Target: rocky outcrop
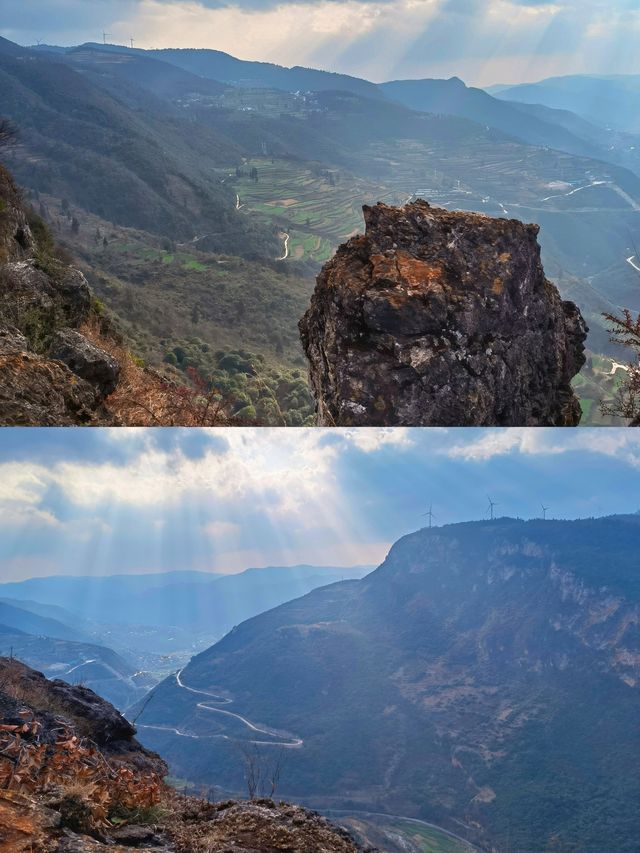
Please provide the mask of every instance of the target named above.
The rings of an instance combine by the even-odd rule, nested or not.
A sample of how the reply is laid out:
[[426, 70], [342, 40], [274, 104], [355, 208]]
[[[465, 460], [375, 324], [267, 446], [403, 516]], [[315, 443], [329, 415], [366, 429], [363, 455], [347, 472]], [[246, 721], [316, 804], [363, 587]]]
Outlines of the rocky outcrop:
[[63, 364], [42, 357], [26, 350], [22, 351], [6, 352], [12, 341], [17, 345], [21, 338], [7, 335], [6, 330], [0, 330], [0, 424], [7, 426], [66, 426], [103, 423], [106, 415], [98, 409], [99, 397], [96, 388], [76, 375]]
[[67, 258], [57, 250], [44, 224], [26, 209], [10, 176], [0, 166], [0, 425], [65, 425], [106, 424], [116, 422], [103, 407], [102, 402], [116, 387], [120, 371], [118, 363], [77, 331], [92, 315], [92, 295], [84, 275], [70, 265]]
[[322, 425], [577, 425], [581, 408], [569, 384], [584, 362], [585, 323], [576, 305], [562, 300], [555, 286], [543, 275], [536, 225], [431, 207], [421, 199], [399, 209], [382, 204], [363, 208], [366, 232], [342, 245], [320, 273], [310, 307], [300, 323], [302, 342], [310, 364], [310, 375], [317, 402], [318, 421]]
[[89, 341], [82, 335], [72, 329], [65, 328], [59, 330], [54, 334], [48, 355], [53, 359], [60, 361], [67, 365], [71, 371], [94, 386], [102, 399], [114, 391], [117, 385], [120, 373], [120, 365], [113, 357]]
[[354, 842], [347, 832], [305, 808], [265, 799], [242, 802], [231, 800], [215, 804], [197, 798], [180, 795], [161, 781], [168, 768], [158, 755], [142, 747], [135, 738], [135, 728], [114, 707], [87, 688], [52, 680], [14, 659], [0, 658], [0, 849], [5, 853], [121, 853], [134, 849], [158, 853], [260, 853], [280, 851], [300, 853], [377, 853]]

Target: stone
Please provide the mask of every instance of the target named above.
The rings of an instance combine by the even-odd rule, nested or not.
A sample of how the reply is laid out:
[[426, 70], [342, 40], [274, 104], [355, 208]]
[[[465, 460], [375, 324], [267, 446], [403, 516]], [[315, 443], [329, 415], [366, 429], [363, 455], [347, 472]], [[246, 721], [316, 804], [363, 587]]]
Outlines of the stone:
[[49, 357], [62, 362], [68, 366], [71, 371], [94, 386], [98, 391], [100, 399], [104, 399], [116, 388], [120, 373], [120, 365], [112, 356], [92, 343], [80, 333], [72, 329], [64, 328], [54, 333], [49, 352]]
[[548, 426], [575, 425], [580, 421], [580, 405], [569, 383], [584, 363], [584, 345], [587, 329], [577, 306], [562, 300], [556, 288], [544, 275], [537, 238], [538, 226], [471, 213], [435, 209], [420, 199], [399, 209], [382, 204], [364, 208], [365, 234], [351, 238], [320, 271], [310, 307], [300, 322], [301, 338], [309, 363], [319, 425]]
[[25, 336], [19, 330], [14, 327], [8, 326], [0, 326], [0, 355], [14, 355], [29, 350], [29, 344]]
[[8, 353], [0, 350], [0, 423], [9, 426], [63, 426], [91, 424], [96, 422], [97, 393], [94, 387], [74, 374], [63, 364], [45, 359], [35, 354], [27, 352]]

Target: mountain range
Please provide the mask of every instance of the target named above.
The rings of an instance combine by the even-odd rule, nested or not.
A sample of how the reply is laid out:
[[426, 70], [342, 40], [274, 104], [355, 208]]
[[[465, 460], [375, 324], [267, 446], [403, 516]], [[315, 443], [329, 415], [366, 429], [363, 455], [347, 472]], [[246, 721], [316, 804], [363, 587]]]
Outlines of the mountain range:
[[[147, 51], [92, 43], [70, 48], [25, 48], [4, 39], [0, 41], [0, 111], [17, 126], [20, 143], [4, 151], [5, 160], [58, 240], [74, 253], [95, 292], [138, 358], [173, 379], [195, 372], [234, 400], [233, 410], [270, 425], [311, 423], [314, 408], [301, 369], [306, 367], [296, 328], [313, 288], [312, 276], [346, 238], [362, 229], [361, 204], [383, 200], [396, 206], [419, 195], [446, 209], [472, 210], [540, 223], [544, 267], [564, 297], [577, 302], [590, 327], [589, 349], [619, 361], [624, 354], [611, 340], [602, 313], [640, 310], [640, 291], [633, 259], [640, 194], [640, 146], [632, 128], [617, 129], [554, 104], [516, 102], [514, 92], [493, 95], [458, 80], [398, 80], [379, 84], [329, 72], [242, 61], [216, 50]], [[590, 362], [581, 383], [585, 414], [598, 409], [592, 402], [608, 393], [610, 363]]]
[[549, 78], [536, 82], [511, 86], [501, 85], [489, 87], [487, 91], [497, 98], [511, 102], [542, 105], [552, 109], [567, 110], [580, 116], [594, 124], [612, 131], [636, 133], [640, 130], [640, 123], [637, 117], [640, 104], [640, 75], [608, 75], [598, 76], [585, 74]]
[[637, 552], [639, 515], [572, 521], [523, 521], [505, 518], [421, 530], [398, 540], [379, 569], [362, 579], [328, 585], [244, 622], [154, 690], [138, 722], [143, 742], [166, 755], [174, 775], [235, 790], [240, 784], [236, 744], [250, 742], [267, 756], [283, 749], [287, 759], [281, 789], [317, 807], [416, 817], [446, 826], [486, 849], [510, 849], [530, 853], [551, 849], [604, 850], [632, 853], [640, 830], [635, 805], [640, 794], [638, 721], [640, 676], [637, 626], [640, 603], [640, 578]]
[[133, 576], [81, 577], [53, 576], [0, 585], [0, 622], [0, 655], [13, 655], [52, 677], [61, 677], [87, 685], [121, 709], [127, 708], [145, 695], [161, 678], [185, 663], [196, 652], [211, 644], [239, 622], [336, 579], [360, 577], [371, 567], [342, 568], [310, 566], [254, 568], [232, 576], [193, 571]]

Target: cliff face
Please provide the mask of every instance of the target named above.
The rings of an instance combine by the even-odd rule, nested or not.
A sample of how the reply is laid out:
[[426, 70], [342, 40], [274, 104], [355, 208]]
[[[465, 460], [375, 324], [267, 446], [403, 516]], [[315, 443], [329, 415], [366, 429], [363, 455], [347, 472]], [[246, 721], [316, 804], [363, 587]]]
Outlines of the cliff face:
[[349, 239], [320, 273], [310, 307], [300, 323], [302, 342], [308, 358], [320, 425], [577, 425], [581, 408], [569, 384], [582, 365], [586, 326], [576, 305], [562, 300], [555, 286], [544, 277], [535, 225], [434, 208], [422, 199], [399, 209], [387, 206], [364, 207], [365, 235]]
[[57, 251], [49, 234], [41, 222], [26, 211], [18, 191], [7, 172], [0, 167], [0, 375], [0, 423], [7, 425], [63, 425], [107, 423], [111, 420], [101, 404], [118, 382], [121, 367], [110, 355], [92, 343], [76, 330], [91, 317], [92, 301], [90, 290], [82, 273], [70, 266], [67, 260]]

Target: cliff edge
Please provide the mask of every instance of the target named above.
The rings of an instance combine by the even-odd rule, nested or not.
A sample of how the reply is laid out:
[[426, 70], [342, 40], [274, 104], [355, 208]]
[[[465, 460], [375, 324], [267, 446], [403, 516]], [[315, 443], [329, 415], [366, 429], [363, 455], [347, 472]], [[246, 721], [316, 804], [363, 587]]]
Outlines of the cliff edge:
[[585, 323], [576, 304], [562, 300], [555, 286], [544, 275], [537, 238], [538, 226], [476, 214], [434, 208], [420, 199], [397, 209], [381, 203], [364, 208], [365, 234], [351, 238], [320, 271], [310, 307], [300, 322], [301, 339], [308, 358], [320, 425], [452, 425], [549, 426], [578, 425], [581, 407], [569, 383], [584, 363]]
[[25, 207], [19, 191], [8, 173], [0, 165], [0, 374], [0, 422], [4, 425], [71, 425], [112, 423], [114, 419], [101, 404], [117, 386], [121, 370], [118, 361], [78, 331], [90, 319], [95, 311], [95, 303], [85, 277], [55, 245], [43, 221]]
[[0, 850], [6, 853], [125, 853], [133, 848], [150, 853], [272, 853], [377, 853], [356, 843], [345, 830], [336, 827], [316, 813], [295, 805], [264, 799], [215, 803], [179, 794], [162, 781], [168, 767], [158, 755], [144, 748], [135, 738], [135, 728], [114, 707], [87, 688], [49, 679], [14, 659], [0, 657]]

